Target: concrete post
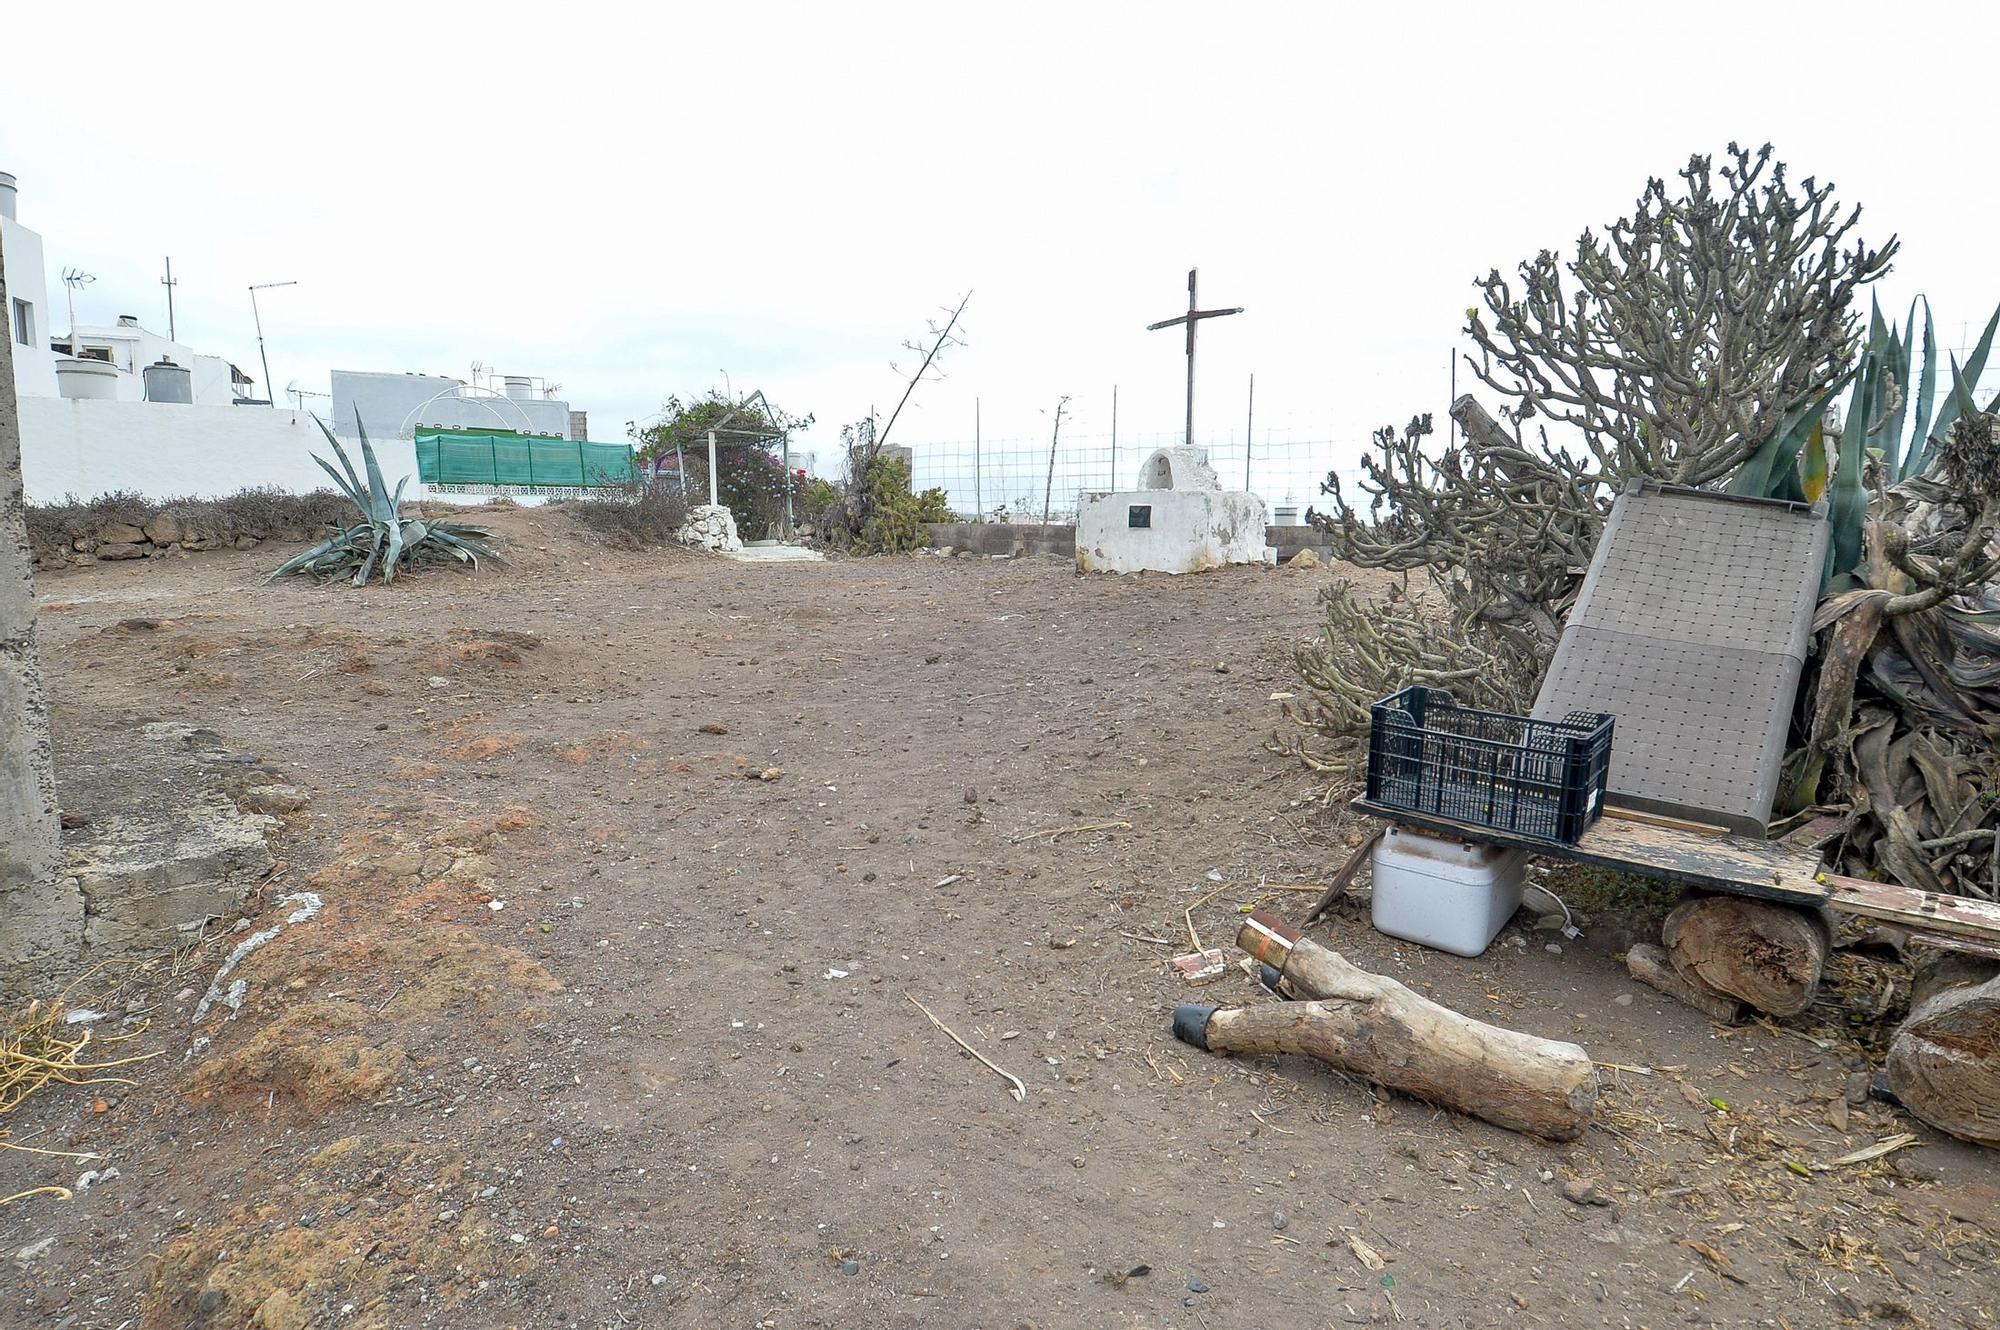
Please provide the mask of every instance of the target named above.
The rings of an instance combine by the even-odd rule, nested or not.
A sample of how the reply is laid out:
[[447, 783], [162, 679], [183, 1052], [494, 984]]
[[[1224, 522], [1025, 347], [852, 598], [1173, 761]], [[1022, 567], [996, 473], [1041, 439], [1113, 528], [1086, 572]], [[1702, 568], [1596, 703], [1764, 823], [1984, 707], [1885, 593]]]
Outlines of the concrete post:
[[711, 430], [707, 434], [709, 506], [718, 506], [717, 455], [717, 444], [715, 431]]
[[[31, 554], [26, 531], [18, 407], [14, 389], [12, 319], [0, 320], [0, 992], [15, 992], [76, 959], [81, 943], [83, 909], [79, 890], [63, 874], [48, 712], [35, 636], [36, 614]], [[4, 254], [0, 254], [0, 311], [11, 311], [4, 275]]]

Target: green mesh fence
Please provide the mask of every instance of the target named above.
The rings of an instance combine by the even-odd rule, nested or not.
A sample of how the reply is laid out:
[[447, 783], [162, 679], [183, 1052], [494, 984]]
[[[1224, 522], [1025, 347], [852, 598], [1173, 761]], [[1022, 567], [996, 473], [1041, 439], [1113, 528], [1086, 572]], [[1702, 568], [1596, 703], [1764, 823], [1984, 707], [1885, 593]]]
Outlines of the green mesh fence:
[[635, 472], [631, 449], [625, 445], [577, 442], [527, 436], [500, 431], [484, 432], [429, 430], [416, 432], [415, 443], [420, 480], [429, 484], [511, 486], [529, 488], [572, 488], [632, 484]]

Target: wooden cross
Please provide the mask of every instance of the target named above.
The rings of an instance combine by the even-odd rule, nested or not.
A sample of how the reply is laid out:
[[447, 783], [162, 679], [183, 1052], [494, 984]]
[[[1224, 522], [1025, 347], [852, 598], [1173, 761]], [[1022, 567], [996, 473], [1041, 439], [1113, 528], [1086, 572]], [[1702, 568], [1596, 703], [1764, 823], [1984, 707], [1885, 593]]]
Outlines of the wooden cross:
[[1198, 320], [1244, 313], [1243, 307], [1208, 310], [1197, 309], [1197, 270], [1191, 269], [1188, 275], [1189, 304], [1186, 314], [1147, 326], [1149, 331], [1185, 324], [1187, 369], [1185, 444], [1192, 448], [1192, 432], [1194, 393], [1196, 337]]

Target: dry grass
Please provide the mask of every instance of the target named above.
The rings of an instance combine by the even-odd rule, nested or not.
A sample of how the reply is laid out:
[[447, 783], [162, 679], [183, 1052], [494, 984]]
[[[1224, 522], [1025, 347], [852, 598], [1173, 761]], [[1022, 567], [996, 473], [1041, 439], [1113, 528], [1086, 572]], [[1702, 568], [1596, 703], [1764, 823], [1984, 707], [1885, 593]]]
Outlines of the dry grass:
[[[31, 1096], [52, 1085], [132, 1084], [130, 1078], [104, 1073], [158, 1056], [158, 1052], [102, 1059], [86, 1058], [86, 1050], [95, 1045], [116, 1044], [138, 1036], [145, 1026], [117, 1035], [96, 1039], [86, 1025], [70, 1023], [69, 995], [96, 972], [93, 968], [54, 999], [32, 1001], [0, 1026], [0, 1116], [8, 1113]], [[97, 1156], [23, 1146], [9, 1142], [9, 1130], [0, 1127], [0, 1149], [81, 1159]], [[44, 1185], [0, 1198], [0, 1206], [26, 1197], [49, 1193], [68, 1200], [68, 1188]]]

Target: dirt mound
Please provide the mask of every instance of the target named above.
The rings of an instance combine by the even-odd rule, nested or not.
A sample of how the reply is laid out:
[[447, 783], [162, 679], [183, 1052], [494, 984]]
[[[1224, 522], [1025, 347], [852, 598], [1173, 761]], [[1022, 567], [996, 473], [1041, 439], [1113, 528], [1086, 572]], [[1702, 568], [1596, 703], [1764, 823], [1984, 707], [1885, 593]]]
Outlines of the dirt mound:
[[255, 1180], [248, 1200], [196, 1235], [171, 1245], [154, 1261], [139, 1324], [142, 1330], [183, 1330], [194, 1325], [286, 1330], [337, 1323], [353, 1330], [383, 1330], [408, 1323], [409, 1308], [390, 1309], [390, 1293], [414, 1282], [430, 1305], [448, 1314], [492, 1280], [521, 1276], [539, 1264], [533, 1250], [504, 1230], [498, 1213], [510, 1205], [508, 1169], [497, 1165], [482, 1169], [409, 1143], [368, 1144], [350, 1135], [321, 1149], [295, 1172]]
[[353, 1001], [315, 1001], [292, 1009], [228, 1053], [212, 1057], [200, 1066], [193, 1081], [196, 1096], [211, 1100], [246, 1094], [274, 1094], [316, 1105], [368, 1100], [385, 1090], [408, 1060], [407, 1049], [382, 1034], [380, 1023], [366, 1007]]

